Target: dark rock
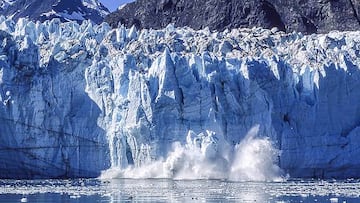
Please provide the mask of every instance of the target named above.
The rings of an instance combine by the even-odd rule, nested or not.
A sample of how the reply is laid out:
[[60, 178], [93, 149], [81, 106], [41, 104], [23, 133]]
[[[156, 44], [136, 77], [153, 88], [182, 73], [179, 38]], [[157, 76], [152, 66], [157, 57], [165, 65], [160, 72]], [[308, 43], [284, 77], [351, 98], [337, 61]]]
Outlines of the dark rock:
[[297, 31], [307, 33], [324, 33], [333, 30], [356, 30], [360, 29], [360, 0], [291, 0], [250, 0], [246, 1], [232, 0], [136, 0], [138, 1], [125, 5], [123, 8], [108, 15], [105, 19], [111, 26], [117, 27], [119, 23], [124, 24], [129, 27], [135, 25], [139, 28], [162, 28], [171, 23], [175, 23], [175, 26], [188, 26], [197, 29], [208, 27], [212, 30], [223, 30], [229, 28], [238, 28], [259, 26], [266, 28], [276, 27], [280, 30], [288, 32]]
[[54, 18], [60, 18], [62, 22], [66, 21], [75, 20], [79, 22], [89, 19], [96, 23], [100, 23], [103, 22], [104, 17], [109, 13], [108, 9], [101, 4], [101, 3], [97, 1], [75, 0], [13, 0], [11, 4], [7, 4], [6, 1], [0, 2], [0, 15], [3, 15], [7, 17], [11, 17], [15, 20], [18, 20], [19, 18], [26, 17], [34, 21], [38, 20], [43, 21]]

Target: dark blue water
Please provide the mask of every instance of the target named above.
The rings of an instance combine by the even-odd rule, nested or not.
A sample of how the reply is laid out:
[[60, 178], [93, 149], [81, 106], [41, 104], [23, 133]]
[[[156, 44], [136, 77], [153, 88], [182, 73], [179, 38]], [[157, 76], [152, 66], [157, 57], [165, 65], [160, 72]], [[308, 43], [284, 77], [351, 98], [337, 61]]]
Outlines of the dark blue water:
[[232, 182], [216, 180], [206, 180], [180, 181], [164, 179], [148, 179], [144, 180], [124, 179], [110, 180], [86, 179], [76, 179], [71, 180], [33, 180], [29, 181], [19, 180], [0, 180], [0, 202], [130, 202], [224, 202], [332, 202], [360, 202], [360, 182], [356, 180], [340, 181], [322, 181], [306, 180], [308, 181], [297, 180], [282, 182]]

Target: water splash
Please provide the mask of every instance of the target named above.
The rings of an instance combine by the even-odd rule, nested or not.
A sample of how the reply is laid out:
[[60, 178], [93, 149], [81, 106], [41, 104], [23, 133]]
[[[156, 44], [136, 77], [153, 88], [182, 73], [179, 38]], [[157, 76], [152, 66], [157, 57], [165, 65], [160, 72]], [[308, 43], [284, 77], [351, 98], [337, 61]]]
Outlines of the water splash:
[[184, 145], [178, 142], [174, 143], [172, 150], [166, 159], [160, 159], [149, 164], [138, 167], [131, 166], [124, 169], [114, 167], [103, 172], [100, 177], [101, 179], [124, 178], [144, 179], [147, 178], [163, 178], [187, 180], [202, 179], [224, 179], [234, 181], [281, 181], [285, 179], [282, 171], [277, 165], [277, 159], [281, 152], [275, 148], [269, 138], [258, 136], [259, 125], [251, 129], [242, 142], [234, 147], [232, 147], [221, 137], [210, 131], [203, 132], [197, 135], [193, 131], [189, 131]]
[[235, 147], [234, 161], [232, 163], [230, 170], [230, 175], [228, 179], [238, 181], [280, 181], [284, 179], [282, 170], [280, 168], [276, 163], [278, 162], [277, 160], [280, 155], [280, 151], [274, 147], [270, 139], [267, 137], [258, 138], [258, 134], [259, 126], [254, 126], [248, 133], [241, 143]]

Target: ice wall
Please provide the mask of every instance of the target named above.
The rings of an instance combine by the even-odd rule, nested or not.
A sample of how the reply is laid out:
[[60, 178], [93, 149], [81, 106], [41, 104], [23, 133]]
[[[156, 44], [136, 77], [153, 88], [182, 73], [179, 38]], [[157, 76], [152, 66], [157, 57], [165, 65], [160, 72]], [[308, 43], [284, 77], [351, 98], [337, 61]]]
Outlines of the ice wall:
[[[360, 44], [359, 32], [332, 32], [328, 34], [304, 36], [299, 33], [285, 34], [276, 30], [244, 29], [212, 33], [207, 30], [194, 31], [188, 28], [174, 28], [171, 24], [165, 30], [141, 30], [120, 28], [111, 30], [107, 24], [93, 25], [86, 20], [80, 25], [73, 23], [61, 23], [55, 20], [35, 24], [22, 19], [16, 23], [0, 18], [1, 35], [0, 64], [1, 122], [1, 148], [0, 155], [2, 176], [16, 177], [23, 173], [25, 177], [42, 176], [93, 176], [110, 167], [124, 169], [128, 167], [141, 167], [166, 158], [174, 149], [174, 141], [186, 146], [189, 131], [195, 135], [205, 135], [202, 139], [216, 138], [211, 141], [217, 148], [201, 144], [200, 148], [218, 157], [224, 151], [218, 142], [224, 141], [231, 151], [240, 146], [250, 129], [259, 124], [256, 137], [270, 139], [274, 147], [281, 150], [280, 156], [274, 159], [284, 171], [294, 177], [358, 177], [357, 169], [360, 165], [356, 158], [359, 154], [358, 126], [360, 119], [360, 109], [358, 103], [360, 96], [359, 84]], [[232, 159], [224, 155], [219, 157]]]
[[[75, 37], [72, 29], [82, 30], [86, 28], [86, 22], [82, 27], [75, 24], [63, 24], [61, 27], [59, 21], [55, 20], [42, 24], [29, 22], [22, 20], [15, 24], [2, 18], [0, 28], [0, 137], [0, 178], [39, 178], [52, 177], [56, 178], [77, 177], [97, 177], [100, 171], [109, 167], [110, 163], [108, 156], [108, 144], [105, 130], [97, 125], [97, 120], [102, 114], [100, 109], [85, 92], [86, 82], [84, 78], [84, 71], [92, 62], [90, 49], [85, 46], [85, 41], [81, 42], [80, 37]], [[62, 26], [70, 26], [66, 29]]]

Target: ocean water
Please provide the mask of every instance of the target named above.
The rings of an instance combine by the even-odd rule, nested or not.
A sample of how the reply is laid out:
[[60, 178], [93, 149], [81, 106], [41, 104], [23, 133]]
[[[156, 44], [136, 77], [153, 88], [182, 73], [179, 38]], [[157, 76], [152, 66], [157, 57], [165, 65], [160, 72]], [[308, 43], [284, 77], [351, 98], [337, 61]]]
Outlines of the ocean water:
[[186, 181], [182, 180], [160, 179], [115, 179], [111, 180], [89, 179], [71, 179], [67, 180], [0, 180], [0, 202], [131, 202], [240, 202], [329, 202], [333, 203], [338, 202], [360, 202], [360, 180], [354, 180], [338, 181], [334, 180], [289, 180], [285, 182], [234, 182], [218, 180], [190, 180]]

